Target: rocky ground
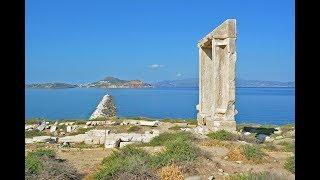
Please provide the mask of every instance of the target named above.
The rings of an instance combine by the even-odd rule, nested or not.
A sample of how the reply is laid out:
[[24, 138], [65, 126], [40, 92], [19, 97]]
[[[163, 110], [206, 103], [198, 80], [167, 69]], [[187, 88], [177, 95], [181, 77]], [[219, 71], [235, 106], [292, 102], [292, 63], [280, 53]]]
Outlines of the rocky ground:
[[[285, 167], [289, 157], [294, 157], [294, 152], [295, 132], [294, 125], [278, 126], [238, 125], [237, 132], [233, 134], [222, 132], [208, 134], [196, 128], [196, 121], [156, 121], [125, 119], [118, 119], [107, 121], [79, 121], [51, 122], [44, 122], [28, 121], [25, 126], [26, 136], [26, 155], [38, 149], [52, 149], [56, 154], [56, 159], [62, 159], [83, 176], [74, 179], [95, 179], [93, 175], [101, 168], [103, 159], [110, 156], [115, 150], [122, 149], [129, 144], [141, 144], [135, 147], [142, 149], [149, 154], [158, 154], [165, 151], [167, 147], [160, 145], [151, 146], [147, 144], [157, 137], [165, 137], [164, 134], [169, 133], [189, 133], [193, 134], [194, 138], [192, 142], [201, 154], [195, 160], [185, 163], [168, 164], [161, 168], [154, 168], [157, 178], [149, 178], [153, 179], [238, 179], [242, 176], [247, 176], [241, 179], [250, 179], [248, 173], [254, 174], [260, 172], [267, 173], [266, 177], [273, 177], [273, 179], [295, 179], [294, 170]], [[243, 150], [248, 144], [258, 148], [258, 149]], [[254, 159], [258, 153], [263, 154], [259, 160]], [[120, 175], [115, 179], [121, 179]], [[168, 170], [163, 170], [168, 166]]]

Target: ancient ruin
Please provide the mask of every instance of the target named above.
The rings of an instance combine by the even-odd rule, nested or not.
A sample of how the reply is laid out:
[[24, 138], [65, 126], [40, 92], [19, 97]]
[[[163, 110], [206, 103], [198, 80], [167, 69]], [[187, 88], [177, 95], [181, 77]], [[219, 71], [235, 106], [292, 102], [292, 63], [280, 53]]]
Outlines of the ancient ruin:
[[198, 42], [199, 54], [199, 103], [197, 106], [198, 113], [197, 115], [198, 125], [207, 128], [211, 131], [223, 130], [232, 131], [236, 131], [236, 127], [235, 116], [237, 112], [235, 108], [235, 74], [236, 52], [236, 19], [228, 19]]

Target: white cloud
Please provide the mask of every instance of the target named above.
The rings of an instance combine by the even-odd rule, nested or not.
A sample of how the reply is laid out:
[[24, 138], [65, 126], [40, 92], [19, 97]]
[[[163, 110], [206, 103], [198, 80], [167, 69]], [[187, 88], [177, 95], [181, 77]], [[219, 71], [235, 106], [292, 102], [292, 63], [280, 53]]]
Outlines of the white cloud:
[[164, 67], [164, 65], [154, 64], [153, 64], [149, 66], [151, 69], [156, 69]]
[[175, 76], [180, 77], [183, 75], [180, 73], [179, 73]]

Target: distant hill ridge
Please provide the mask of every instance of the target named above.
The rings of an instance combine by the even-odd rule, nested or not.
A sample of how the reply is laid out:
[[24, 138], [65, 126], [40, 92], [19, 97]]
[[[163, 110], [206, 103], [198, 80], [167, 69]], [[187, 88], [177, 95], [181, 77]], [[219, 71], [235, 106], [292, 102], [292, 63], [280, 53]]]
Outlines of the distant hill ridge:
[[99, 81], [98, 81], [90, 83], [75, 85], [77, 84], [72, 84], [56, 82], [52, 83], [40, 83], [26, 84], [25, 87], [28, 88], [37, 88], [52, 89], [71, 88], [78, 88], [76, 87], [85, 88], [150, 88], [153, 86], [140, 80], [123, 80], [113, 77], [109, 76]]
[[[295, 87], [295, 82], [285, 82], [273, 81], [253, 80], [236, 79], [236, 87]], [[152, 84], [153, 86], [158, 87], [198, 87], [198, 82], [199, 82], [198, 78], [189, 78], [187, 79], [173, 80], [169, 80], [157, 82]]]
[[[141, 88], [164, 87], [198, 87], [198, 78], [190, 78], [186, 79], [172, 80], [160, 81], [152, 84], [146, 83], [140, 80], [124, 80], [109, 76], [98, 81], [84, 84], [72, 84], [56, 82], [52, 83], [42, 83], [26, 84], [25, 88], [45, 88], [50, 89], [73, 88], [78, 88], [76, 87], [85, 88]], [[236, 79], [236, 87], [295, 87], [295, 82], [286, 82], [272, 81], [252, 80]]]

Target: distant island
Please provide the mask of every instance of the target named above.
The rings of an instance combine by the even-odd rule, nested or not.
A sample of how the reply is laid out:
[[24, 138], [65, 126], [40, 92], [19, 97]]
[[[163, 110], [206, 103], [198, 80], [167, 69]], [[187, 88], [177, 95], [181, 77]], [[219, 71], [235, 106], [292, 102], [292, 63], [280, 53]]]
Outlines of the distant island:
[[[45, 89], [53, 89], [76, 88], [145, 88], [164, 87], [168, 88], [173, 87], [198, 87], [198, 78], [192, 78], [176, 80], [171, 80], [161, 81], [154, 83], [146, 83], [140, 80], [124, 80], [117, 78], [109, 76], [101, 80], [94, 82], [82, 84], [72, 84], [55, 82], [51, 83], [40, 83], [26, 84], [25, 86], [26, 88]], [[295, 87], [295, 82], [288, 82], [270, 81], [256, 80], [252, 80], [236, 79], [236, 87]]]
[[[236, 87], [295, 87], [295, 83], [293, 82], [287, 82], [271, 81], [255, 80], [251, 80], [237, 79], [236, 82]], [[199, 78], [189, 78], [187, 79], [173, 80], [169, 80], [157, 82], [152, 84], [153, 86], [158, 87], [198, 87]]]
[[154, 87], [150, 84], [146, 83], [139, 80], [122, 80], [118, 78], [112, 77], [107, 77], [103, 79], [95, 82], [76, 85], [78, 84], [58, 83], [59, 82], [51, 83], [40, 83], [26, 84], [25, 86], [26, 88], [45, 89], [54, 89], [73, 88], [149, 88]]
[[59, 89], [72, 88], [76, 88], [79, 86], [77, 85], [64, 83], [54, 82], [52, 83], [40, 83], [26, 84], [25, 87], [27, 88], [31, 88], [48, 89]]

